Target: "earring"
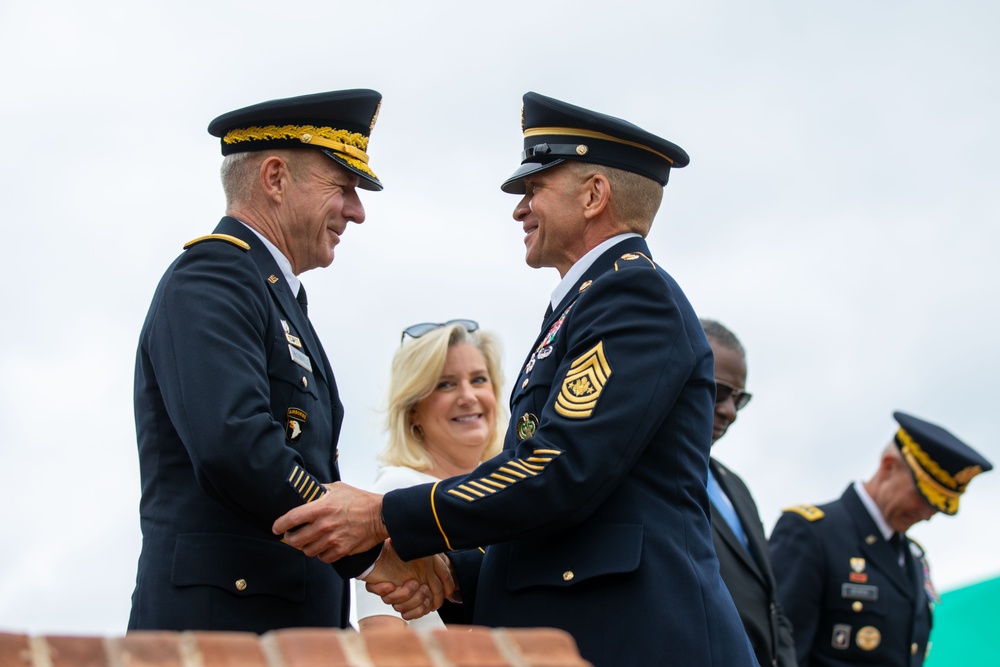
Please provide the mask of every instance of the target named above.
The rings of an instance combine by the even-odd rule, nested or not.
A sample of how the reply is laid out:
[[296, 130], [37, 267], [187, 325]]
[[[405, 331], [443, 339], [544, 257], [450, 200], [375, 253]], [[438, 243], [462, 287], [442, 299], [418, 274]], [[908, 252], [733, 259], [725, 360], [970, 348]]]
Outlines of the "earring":
[[422, 441], [423, 435], [422, 429], [419, 425], [411, 423], [409, 428], [411, 435], [414, 439], [418, 441]]

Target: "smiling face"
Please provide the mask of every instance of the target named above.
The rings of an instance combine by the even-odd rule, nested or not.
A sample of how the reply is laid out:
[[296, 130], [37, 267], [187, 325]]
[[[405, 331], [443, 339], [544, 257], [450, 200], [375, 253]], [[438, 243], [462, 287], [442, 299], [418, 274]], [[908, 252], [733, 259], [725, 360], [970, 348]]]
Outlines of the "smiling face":
[[444, 462], [446, 467], [468, 461], [478, 463], [484, 450], [492, 441], [496, 426], [496, 400], [493, 386], [483, 354], [473, 345], [462, 343], [449, 347], [444, 367], [432, 393], [417, 403], [412, 412], [410, 421], [422, 431], [421, 441], [438, 467]]
[[281, 228], [285, 253], [289, 257], [295, 275], [314, 268], [330, 266], [334, 258], [334, 249], [349, 222], [362, 223], [365, 218], [365, 211], [357, 192], [360, 177], [337, 165], [334, 161], [315, 151], [298, 151], [290, 159], [294, 160], [286, 199], [282, 208]]
[[[721, 345], [714, 337], [709, 335], [708, 339], [715, 358], [714, 377], [726, 384], [741, 390], [745, 388], [747, 373], [746, 363], [742, 353], [737, 350]], [[725, 399], [715, 403], [712, 439], [713, 444], [723, 436], [731, 424], [735, 422], [737, 417], [737, 408], [735, 402], [736, 392], [730, 392]]]
[[585, 218], [582, 214], [582, 203], [585, 196], [584, 181], [566, 164], [561, 164], [524, 177], [525, 194], [514, 209], [513, 218], [521, 222], [525, 234], [526, 262], [531, 268], [555, 267], [562, 277], [587, 250], [584, 241]]

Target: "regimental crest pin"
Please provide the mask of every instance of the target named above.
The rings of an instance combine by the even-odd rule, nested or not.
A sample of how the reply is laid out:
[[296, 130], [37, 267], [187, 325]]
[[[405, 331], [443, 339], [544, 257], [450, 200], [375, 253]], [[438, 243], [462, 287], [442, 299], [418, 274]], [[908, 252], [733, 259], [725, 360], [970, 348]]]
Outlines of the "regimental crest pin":
[[850, 566], [852, 571], [856, 573], [861, 573], [865, 571], [866, 566], [866, 562], [864, 558], [858, 557], [851, 557], [850, 560]]
[[521, 441], [533, 437], [537, 429], [538, 423], [538, 419], [534, 414], [526, 413], [519, 418], [516, 429], [518, 440]]

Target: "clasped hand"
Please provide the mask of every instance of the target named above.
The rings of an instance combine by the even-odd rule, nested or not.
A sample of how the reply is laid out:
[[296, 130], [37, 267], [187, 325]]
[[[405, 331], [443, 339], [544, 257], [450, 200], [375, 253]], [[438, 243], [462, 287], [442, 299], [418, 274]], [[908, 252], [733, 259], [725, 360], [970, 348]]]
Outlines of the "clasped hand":
[[381, 520], [381, 495], [360, 490], [340, 482], [324, 485], [328, 492], [317, 500], [292, 509], [274, 523], [272, 531], [290, 545], [329, 564], [345, 556], [365, 551], [385, 541], [382, 553], [374, 568], [365, 579], [366, 587], [400, 612], [405, 620], [412, 620], [439, 608], [445, 599], [453, 595], [455, 586], [447, 559], [440, 555], [404, 562], [399, 557], [388, 538], [388, 532]]

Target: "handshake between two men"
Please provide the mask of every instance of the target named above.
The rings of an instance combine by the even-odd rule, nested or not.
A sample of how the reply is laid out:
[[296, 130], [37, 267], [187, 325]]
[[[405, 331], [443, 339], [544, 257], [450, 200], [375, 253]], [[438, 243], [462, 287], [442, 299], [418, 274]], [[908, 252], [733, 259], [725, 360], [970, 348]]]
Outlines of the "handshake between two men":
[[404, 562], [396, 553], [381, 517], [382, 496], [355, 488], [340, 482], [325, 485], [327, 493], [314, 501], [290, 510], [273, 524], [272, 531], [286, 542], [309, 556], [330, 563], [349, 555], [363, 552], [384, 541], [382, 553], [364, 580], [368, 591], [379, 596], [407, 620], [413, 620], [440, 608], [446, 599], [457, 600], [456, 585], [449, 559], [441, 554]]

